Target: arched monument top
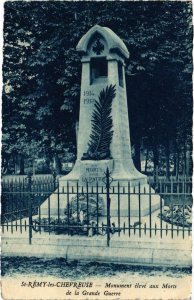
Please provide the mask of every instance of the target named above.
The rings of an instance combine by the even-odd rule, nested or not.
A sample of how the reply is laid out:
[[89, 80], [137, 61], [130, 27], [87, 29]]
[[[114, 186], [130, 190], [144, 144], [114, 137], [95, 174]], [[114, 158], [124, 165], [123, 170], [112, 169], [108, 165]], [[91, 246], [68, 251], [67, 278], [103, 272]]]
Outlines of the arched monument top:
[[97, 34], [101, 35], [105, 40], [108, 46], [109, 51], [114, 52], [118, 52], [123, 56], [126, 58], [129, 58], [129, 52], [126, 46], [122, 40], [109, 28], [107, 27], [103, 27], [99, 25], [95, 25], [81, 38], [76, 48], [77, 50], [78, 51], [86, 55], [87, 55], [88, 45], [90, 44], [90, 40]]

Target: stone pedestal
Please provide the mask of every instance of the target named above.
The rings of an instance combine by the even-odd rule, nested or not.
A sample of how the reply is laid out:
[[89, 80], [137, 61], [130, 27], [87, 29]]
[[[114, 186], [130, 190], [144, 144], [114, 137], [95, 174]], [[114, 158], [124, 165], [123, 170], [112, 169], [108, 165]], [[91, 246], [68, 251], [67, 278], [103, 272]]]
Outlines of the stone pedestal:
[[[67, 191], [69, 191], [69, 198], [70, 202], [73, 197], [78, 193], [79, 194], [83, 193], [86, 194], [86, 187], [79, 187], [77, 191], [77, 181], [69, 181], [69, 188], [67, 188], [67, 182], [63, 180], [63, 184], [50, 196], [50, 215], [57, 217], [59, 212], [59, 217], [64, 217], [64, 211], [67, 206]], [[120, 189], [119, 187], [120, 194], [118, 202], [118, 182], [116, 181], [111, 183], [110, 196], [111, 202], [110, 209], [110, 213], [111, 217], [118, 217], [118, 207], [120, 202], [120, 217], [127, 217], [129, 213], [129, 197], [127, 193], [128, 191], [128, 181], [119, 181]], [[149, 185], [147, 184], [144, 185], [140, 184], [140, 213], [142, 217], [148, 215], [150, 211]], [[130, 217], [139, 217], [139, 202], [138, 185], [130, 187]], [[160, 197], [151, 188], [151, 212], [152, 212], [160, 208]], [[41, 205], [41, 215], [49, 216], [48, 215], [49, 204], [48, 199]], [[103, 216], [106, 217], [106, 201], [105, 186], [103, 189], [103, 194], [100, 186], [98, 188], [98, 195], [104, 199], [105, 207], [104, 211]], [[88, 193], [91, 194], [96, 193], [96, 185], [88, 187]], [[125, 194], [123, 194], [123, 189], [125, 190]], [[135, 189], [136, 194], [134, 194], [134, 187]], [[115, 194], [113, 194], [113, 188]], [[59, 208], [57, 207], [59, 202]]]
[[[111, 159], [109, 160], [104, 160], [98, 161], [90, 160], [80, 161], [82, 160], [77, 160], [73, 170], [67, 175], [60, 178], [60, 187], [66, 186], [67, 180], [71, 186], [76, 186], [77, 182], [79, 183], [79, 186], [86, 186], [86, 181], [88, 184], [88, 186], [96, 186], [97, 181], [99, 186], [104, 186], [105, 175], [107, 168], [110, 170], [111, 176], [114, 180], [113, 184], [119, 180], [121, 186], [128, 186], [129, 180], [131, 187], [136, 186], [140, 183], [141, 185], [145, 185], [147, 182], [147, 177], [136, 170], [131, 159], [127, 160]], [[130, 171], [127, 172], [127, 166]], [[124, 167], [125, 164], [125, 169]]]

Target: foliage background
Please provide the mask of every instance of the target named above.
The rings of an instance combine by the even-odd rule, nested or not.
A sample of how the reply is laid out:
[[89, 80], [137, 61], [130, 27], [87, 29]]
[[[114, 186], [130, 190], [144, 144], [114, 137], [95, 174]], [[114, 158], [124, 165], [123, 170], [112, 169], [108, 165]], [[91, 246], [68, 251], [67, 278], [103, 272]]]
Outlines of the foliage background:
[[61, 163], [76, 160], [76, 131], [79, 114], [81, 67], [80, 58], [75, 49], [80, 38], [95, 24], [109, 27], [123, 40], [130, 52], [130, 58], [126, 63], [126, 75], [130, 128], [132, 145], [135, 150], [134, 159], [137, 168], [141, 169], [140, 160], [142, 152], [145, 157], [146, 166], [144, 171], [148, 171], [148, 161], [152, 159], [155, 174], [165, 172], [168, 177], [170, 172], [187, 174], [191, 171], [190, 155], [192, 148], [192, 3], [188, 1], [183, 2], [175, 1], [136, 1], [80, 1], [76, 2], [40, 1], [27, 2], [23, 1], [7, 1], [4, 6], [4, 30], [3, 97], [2, 115], [3, 121], [3, 141], [2, 154], [3, 166], [6, 170], [10, 169], [10, 164], [14, 165], [14, 172], [23, 173], [27, 167], [31, 167], [36, 158], [44, 158], [48, 168], [50, 161], [54, 161], [56, 170], [61, 173]]

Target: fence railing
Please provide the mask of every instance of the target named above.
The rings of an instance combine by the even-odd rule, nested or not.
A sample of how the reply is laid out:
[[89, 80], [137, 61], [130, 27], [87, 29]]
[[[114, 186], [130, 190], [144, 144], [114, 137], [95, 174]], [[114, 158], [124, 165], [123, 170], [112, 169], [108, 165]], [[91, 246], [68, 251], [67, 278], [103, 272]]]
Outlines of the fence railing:
[[[125, 186], [121, 186], [120, 182], [113, 182], [108, 168], [104, 178], [104, 186], [99, 186], [98, 182], [93, 186], [89, 186], [87, 182], [84, 187], [77, 184], [71, 187], [68, 181], [65, 187], [59, 188], [59, 181], [55, 174], [49, 177], [35, 179], [29, 174], [25, 180], [19, 180], [2, 182], [2, 231], [14, 233], [19, 230], [20, 233], [27, 232], [29, 237], [29, 243], [31, 243], [34, 233], [58, 234], [79, 235], [91, 236], [94, 235], [106, 235], [108, 247], [113, 235], [133, 237], [131, 236], [137, 236], [142, 237], [143, 235], [151, 238], [159, 234], [160, 238], [167, 236], [171, 237], [180, 236], [184, 238], [191, 235], [192, 221], [191, 222], [192, 204], [192, 197], [191, 195], [192, 185], [191, 181], [161, 181], [156, 187], [155, 183], [150, 181], [150, 187], [141, 187], [140, 182], [137, 186], [131, 187], [130, 182]], [[153, 216], [154, 200], [156, 193], [152, 190], [151, 184], [159, 195], [159, 204], [157, 214]], [[58, 212], [53, 215], [51, 204], [53, 194], [57, 199], [57, 205], [56, 210]], [[146, 198], [148, 211], [145, 217], [142, 212], [142, 207]], [[116, 205], [116, 214], [112, 217], [111, 205], [114, 198]], [[136, 217], [133, 210], [134, 201], [136, 201]], [[122, 208], [124, 201], [126, 209], [124, 216]], [[45, 203], [46, 211], [42, 209], [42, 203]]]
[[182, 193], [191, 194], [192, 192], [192, 178], [190, 177], [182, 177], [177, 180], [176, 178], [172, 177], [171, 177], [168, 179], [164, 178], [160, 178], [155, 181], [153, 177], [149, 177], [148, 180], [149, 184], [154, 188], [156, 192], [161, 193], [178, 193], [176, 194]]

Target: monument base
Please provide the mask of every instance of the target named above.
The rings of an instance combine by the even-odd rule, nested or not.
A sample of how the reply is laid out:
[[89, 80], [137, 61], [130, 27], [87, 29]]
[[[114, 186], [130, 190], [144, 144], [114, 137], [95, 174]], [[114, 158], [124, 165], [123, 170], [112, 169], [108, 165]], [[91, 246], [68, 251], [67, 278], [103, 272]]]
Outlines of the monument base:
[[[156, 194], [152, 194], [151, 201], [151, 208], [150, 206], [150, 202], [149, 195], [147, 195], [141, 194], [140, 199], [140, 204], [139, 201], [139, 195], [135, 194], [136, 195], [132, 194], [131, 196], [130, 194], [130, 211], [129, 213], [129, 208], [128, 195], [121, 195], [120, 198], [120, 210], [118, 207], [118, 196], [114, 195], [111, 195], [110, 216], [113, 217], [117, 217], [119, 214], [119, 210], [120, 212], [120, 217], [128, 217], [130, 214], [130, 217], [139, 217], [139, 210], [140, 212], [140, 216], [144, 216], [149, 215], [150, 211], [152, 213], [160, 208], [160, 196]], [[154, 193], [153, 189], [151, 193]], [[105, 216], [106, 214], [106, 208], [105, 210]], [[163, 206], [163, 201], [162, 204]]]
[[[111, 203], [110, 210], [111, 216], [118, 216], [118, 205], [120, 205], [120, 216], [124, 217], [128, 216], [129, 210], [129, 196], [130, 198], [130, 217], [139, 216], [139, 208], [141, 216], [144, 216], [160, 208], [160, 196], [156, 194], [152, 188], [151, 191], [147, 181], [147, 176], [142, 174], [135, 169], [132, 159], [127, 160], [115, 159], [111, 159], [107, 160], [96, 161], [88, 160], [77, 160], [73, 170], [67, 175], [59, 179], [59, 189], [54, 192], [50, 197], [50, 203], [48, 203], [48, 199], [41, 205], [41, 214], [48, 214], [48, 205], [50, 208], [50, 215], [54, 216], [58, 216], [58, 213], [62, 218], [64, 215], [64, 211], [67, 206], [67, 195], [69, 192], [69, 202], [76, 194], [85, 193], [95, 194], [98, 188], [98, 195], [104, 199], [104, 207], [106, 208], [106, 172], [108, 167], [110, 174], [110, 195]], [[150, 206], [150, 191], [151, 193], [151, 209]], [[106, 210], [105, 208], [104, 215], [106, 215]], [[139, 199], [139, 194], [140, 196], [140, 202]]]
[[[118, 186], [111, 187], [110, 192], [110, 197], [111, 201], [110, 206], [110, 215], [113, 217], [117, 217], [120, 211], [120, 217], [128, 217], [129, 213], [129, 204], [130, 206], [130, 217], [139, 217], [139, 208], [141, 216], [145, 216], [154, 211], [160, 209], [160, 196], [156, 194], [152, 188], [151, 190], [148, 184], [140, 186], [140, 199], [137, 187], [134, 195], [134, 187], [130, 187], [130, 194], [128, 194], [128, 190], [125, 189], [125, 187], [119, 187], [120, 192], [118, 197]], [[50, 209], [50, 217], [56, 217], [59, 215], [60, 219], [64, 217], [64, 212], [67, 207], [68, 196], [67, 195], [64, 186], [60, 187], [51, 195], [49, 200], [47, 199], [41, 206], [41, 215], [48, 216]], [[86, 194], [86, 188], [80, 187], [78, 190], [76, 186], [72, 186], [68, 188], [69, 194], [69, 201], [78, 194], [82, 193], [82, 192]], [[104, 199], [104, 208], [103, 216], [106, 216], [106, 205], [107, 197], [105, 188], [98, 188], [98, 195]], [[90, 194], [95, 194], [96, 188], [89, 187], [88, 192]], [[149, 191], [151, 192], [151, 206], [150, 203], [150, 198]], [[123, 183], [121, 181], [119, 184]]]
[[129, 181], [131, 187], [137, 186], [139, 184], [143, 185], [147, 183], [147, 176], [139, 172], [135, 167], [131, 158], [127, 160], [125, 159], [112, 159], [96, 161], [97, 160], [77, 160], [73, 169], [69, 174], [60, 178], [59, 182], [59, 186], [66, 188], [68, 180], [70, 186], [74, 186], [78, 184], [80, 186], [86, 186], [86, 182], [90, 186], [95, 187], [98, 182], [98, 186], [105, 186], [105, 180], [107, 168], [109, 169], [110, 174], [113, 181], [111, 185], [117, 185], [119, 180], [121, 186], [127, 187]]

